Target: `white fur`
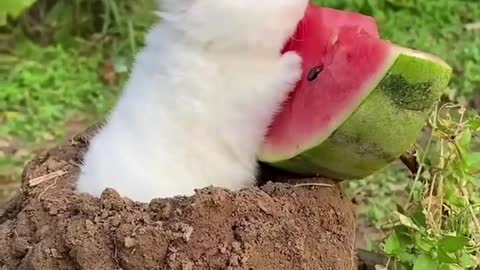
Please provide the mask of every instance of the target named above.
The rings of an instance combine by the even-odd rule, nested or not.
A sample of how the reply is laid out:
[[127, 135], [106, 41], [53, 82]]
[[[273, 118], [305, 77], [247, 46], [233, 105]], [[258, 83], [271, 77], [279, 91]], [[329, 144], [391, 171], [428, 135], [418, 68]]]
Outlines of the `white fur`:
[[138, 201], [147, 202], [154, 198], [193, 194], [195, 189], [214, 186], [235, 190], [254, 184], [257, 166], [256, 155], [273, 116], [301, 76], [301, 58], [293, 53], [280, 54], [282, 47], [294, 32], [305, 11], [309, 0], [166, 0], [164, 8], [160, 13], [164, 20], [153, 28], [147, 36], [147, 45], [137, 57], [133, 72], [124, 92], [105, 125], [93, 139], [86, 154], [78, 183], [78, 191], [98, 196], [106, 188], [114, 188], [122, 195]]

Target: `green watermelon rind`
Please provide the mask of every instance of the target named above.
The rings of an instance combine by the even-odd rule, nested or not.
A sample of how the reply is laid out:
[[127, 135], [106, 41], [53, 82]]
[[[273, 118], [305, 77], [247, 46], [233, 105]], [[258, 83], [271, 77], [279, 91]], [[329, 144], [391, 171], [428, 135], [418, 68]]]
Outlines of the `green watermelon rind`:
[[434, 106], [448, 85], [452, 72], [452, 68], [440, 59], [430, 55], [404, 48], [395, 47], [396, 55], [393, 63], [380, 81], [370, 93], [344, 122], [325, 140], [294, 156], [281, 160], [282, 152], [277, 157], [270, 155], [267, 160], [260, 157], [260, 161], [290, 172], [306, 175], [319, 175], [339, 179], [359, 179], [364, 178], [383, 168], [397, 159], [414, 144]]

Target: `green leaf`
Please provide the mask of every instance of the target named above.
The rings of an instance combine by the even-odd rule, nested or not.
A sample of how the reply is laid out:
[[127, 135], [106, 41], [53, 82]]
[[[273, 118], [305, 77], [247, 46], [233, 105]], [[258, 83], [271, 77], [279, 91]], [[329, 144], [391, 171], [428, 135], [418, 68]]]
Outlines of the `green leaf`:
[[384, 219], [385, 217], [385, 211], [378, 206], [373, 206], [368, 209], [367, 214], [368, 219], [372, 222], [375, 223]]
[[415, 261], [416, 256], [407, 252], [404, 252], [398, 255], [398, 261], [405, 264], [410, 265]]
[[417, 225], [422, 228], [425, 228], [427, 226], [426, 223], [426, 217], [421, 208], [420, 210], [419, 210], [412, 214], [412, 218], [416, 225]]
[[397, 215], [401, 224], [409, 228], [414, 229], [418, 231], [420, 230], [418, 226], [415, 224], [411, 218], [404, 215], [400, 213], [395, 211], [394, 213]]
[[4, 11], [3, 13], [0, 9], [0, 26], [2, 26], [6, 25], [7, 21], [7, 15]]
[[415, 236], [415, 242], [417, 246], [425, 252], [430, 252], [430, 251], [434, 246], [435, 245], [434, 241], [425, 237], [424, 237], [419, 233], [418, 232]]
[[480, 117], [478, 115], [475, 117], [471, 117], [473, 118], [469, 120], [469, 124], [470, 128], [474, 131], [472, 132], [476, 132], [480, 131]]
[[465, 237], [463, 236], [445, 236], [445, 237], [441, 239], [438, 243], [439, 247], [443, 250], [449, 253], [453, 253], [458, 251], [463, 248], [467, 245], [469, 240]]
[[450, 204], [459, 207], [463, 207], [467, 204], [466, 203], [463, 197], [460, 196], [461, 192], [459, 189], [458, 184], [454, 181], [446, 181], [444, 184], [444, 200]]
[[3, 0], [5, 1], [0, 1], [0, 12], [4, 12], [9, 15], [13, 16], [15, 19], [22, 12], [33, 4], [36, 0]]
[[466, 159], [467, 166], [468, 166], [470, 170], [476, 170], [480, 169], [480, 152], [473, 152], [471, 153], [467, 153], [469, 154], [465, 157]]
[[413, 245], [412, 237], [409, 234], [409, 229], [404, 226], [396, 226], [390, 236], [386, 240], [384, 245], [384, 249], [385, 253], [397, 258], [402, 262], [410, 262], [412, 255], [408, 252]]
[[478, 266], [478, 262], [477, 258], [473, 255], [472, 254], [468, 254], [465, 252], [464, 251], [460, 257], [460, 263], [462, 267], [467, 268], [472, 268]]
[[428, 255], [426, 254], [421, 254], [416, 260], [414, 264], [413, 270], [437, 270], [439, 266], [437, 261], [436, 261]]
[[384, 249], [385, 253], [391, 255], [396, 255], [397, 251], [400, 250], [401, 246], [400, 241], [398, 237], [396, 232], [393, 232], [387, 239], [385, 242]]
[[455, 264], [442, 264], [439, 269], [440, 270], [465, 270], [465, 269]]
[[465, 129], [458, 140], [458, 144], [461, 149], [463, 155], [470, 147], [472, 135], [471, 131], [469, 129]]
[[439, 261], [439, 262], [443, 263], [450, 264], [456, 263], [456, 259], [454, 258], [453, 254], [450, 254], [445, 251], [445, 250], [440, 248], [437, 252], [437, 257]]

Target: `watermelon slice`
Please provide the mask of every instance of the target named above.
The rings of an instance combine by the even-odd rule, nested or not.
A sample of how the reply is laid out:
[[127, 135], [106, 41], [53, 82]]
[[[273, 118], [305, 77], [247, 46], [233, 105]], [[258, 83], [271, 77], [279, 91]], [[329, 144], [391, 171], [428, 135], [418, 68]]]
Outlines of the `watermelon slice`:
[[311, 5], [308, 10], [294, 37], [285, 47], [285, 51], [297, 51], [303, 58], [303, 77], [282, 110], [274, 120], [259, 155], [259, 160], [275, 167], [299, 174], [320, 175], [341, 179], [353, 179], [364, 178], [394, 161], [414, 143], [434, 105], [447, 86], [451, 76], [452, 70], [444, 61], [432, 55], [399, 46], [384, 40], [380, 39], [376, 24], [373, 18], [359, 14]]

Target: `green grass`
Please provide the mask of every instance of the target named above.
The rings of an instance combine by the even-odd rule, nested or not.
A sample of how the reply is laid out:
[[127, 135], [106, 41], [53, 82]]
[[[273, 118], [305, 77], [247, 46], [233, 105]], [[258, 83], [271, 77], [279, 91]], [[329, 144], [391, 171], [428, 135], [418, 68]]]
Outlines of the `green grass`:
[[35, 143], [63, 135], [64, 121], [73, 114], [85, 114], [91, 117], [102, 116], [111, 107], [116, 91], [105, 86], [99, 79], [99, 67], [102, 61], [102, 55], [98, 53], [88, 54], [75, 50], [64, 48], [60, 45], [44, 48], [40, 48], [30, 43], [23, 43], [21, 47], [16, 47], [15, 56], [19, 60], [10, 71], [0, 75], [0, 103], [1, 113], [7, 124], [0, 126], [0, 135], [14, 137], [24, 141]]
[[[7, 54], [0, 54], [0, 64], [5, 63], [9, 65], [1, 65], [0, 82], [0, 119], [7, 124], [0, 126], [0, 137], [13, 137], [27, 142], [38, 143], [47, 139], [58, 138], [63, 135], [64, 123], [72, 114], [80, 114], [90, 119], [99, 119], [110, 109], [118, 94], [119, 87], [109, 87], [100, 80], [102, 73], [101, 64], [110, 63], [114, 65], [116, 76], [124, 79], [134, 55], [142, 47], [145, 30], [154, 22], [154, 8], [155, 0], [141, 0], [134, 4], [125, 0], [116, 1], [110, 0], [78, 0], [74, 1], [58, 1], [39, 19], [26, 12], [21, 19], [21, 26], [10, 26], [10, 39], [14, 45], [7, 49]], [[39, 39], [51, 39], [52, 43], [43, 46], [30, 42], [26, 36], [31, 36], [34, 31], [30, 29], [35, 29], [38, 36], [48, 36]], [[47, 1], [37, 1], [38, 9]], [[34, 26], [34, 22], [39, 22], [39, 26]], [[28, 30], [24, 31], [25, 25]]]
[[401, 202], [401, 201], [406, 195], [405, 189], [407, 185], [406, 181], [410, 176], [400, 163], [398, 162], [363, 180], [351, 181], [344, 183], [349, 197], [355, 198], [355, 201], [360, 205], [359, 216], [364, 219], [372, 225], [380, 229], [381, 225], [388, 221], [391, 216], [390, 213], [395, 210], [396, 204]]
[[[12, 55], [16, 62], [8, 72], [0, 72], [0, 191], [0, 203], [16, 186], [11, 182], [18, 178], [25, 162], [31, 158], [33, 149], [46, 143], [54, 141], [64, 136], [67, 121], [72, 118], [81, 116], [87, 123], [103, 117], [111, 107], [119, 89], [108, 87], [99, 80], [99, 67], [103, 60], [103, 55], [93, 48], [90, 52], [61, 46], [39, 47], [31, 43], [26, 42], [16, 47]], [[6, 152], [2, 151], [2, 147], [15, 149]]]

